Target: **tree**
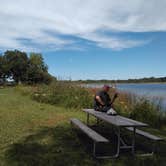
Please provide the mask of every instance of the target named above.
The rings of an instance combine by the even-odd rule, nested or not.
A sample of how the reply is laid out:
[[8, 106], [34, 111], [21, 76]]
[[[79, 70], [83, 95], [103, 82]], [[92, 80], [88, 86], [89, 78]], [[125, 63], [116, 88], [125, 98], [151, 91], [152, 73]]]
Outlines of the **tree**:
[[48, 72], [48, 67], [44, 62], [44, 60], [41, 54], [39, 53], [31, 53], [29, 59], [30, 64], [35, 67], [39, 70], [43, 71], [44, 72]]
[[4, 69], [4, 62], [3, 57], [4, 56], [0, 55], [0, 82], [2, 82], [3, 81], [5, 76]]
[[3, 72], [3, 58], [0, 54], [0, 78], [2, 78]]
[[50, 82], [52, 78], [50, 74], [48, 72], [48, 68], [46, 64], [45, 65], [44, 60], [41, 54], [35, 53], [31, 53], [29, 59], [29, 64], [27, 74], [28, 79], [28, 83], [39, 83], [43, 82], [44, 83], [48, 83]]
[[4, 59], [4, 66], [6, 73], [7, 77], [14, 79], [16, 83], [23, 82], [25, 81], [27, 76], [28, 62], [28, 58], [26, 53], [25, 52], [17, 51], [19, 50], [15, 50], [13, 51], [7, 51], [5, 52], [3, 57]]
[[41, 83], [50, 83], [54, 78], [48, 72], [48, 68], [46, 64], [45, 65], [44, 60], [41, 54], [35, 53], [31, 53], [29, 57], [27, 55], [25, 52], [17, 51], [19, 50], [15, 50], [13, 51], [6, 51], [3, 56], [0, 56], [0, 81], [4, 80], [3, 81], [7, 78], [13, 79], [16, 83], [20, 83], [19, 82], [32, 84]]

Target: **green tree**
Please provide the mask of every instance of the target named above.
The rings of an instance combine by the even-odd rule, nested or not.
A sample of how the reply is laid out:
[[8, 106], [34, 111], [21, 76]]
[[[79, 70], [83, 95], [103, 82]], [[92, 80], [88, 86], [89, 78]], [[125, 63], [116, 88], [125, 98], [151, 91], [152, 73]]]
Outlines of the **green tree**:
[[19, 50], [15, 50], [13, 51], [6, 51], [3, 56], [0, 56], [0, 81], [4, 80], [7, 78], [13, 79], [16, 83], [20, 83], [19, 82], [32, 84], [39, 83], [50, 83], [53, 79], [55, 80], [56, 78], [53, 78], [48, 72], [48, 68], [46, 64], [45, 65], [44, 60], [41, 54], [35, 53], [31, 53], [29, 57], [27, 55], [25, 52], [17, 51]]
[[4, 56], [0, 55], [0, 82], [4, 80], [5, 73], [4, 72], [4, 66], [3, 57]]
[[29, 59], [29, 63], [27, 75], [28, 79], [28, 83], [48, 83], [50, 82], [52, 78], [50, 74], [48, 72], [48, 68], [46, 64], [45, 65], [44, 60], [41, 54], [37, 53], [31, 53]]
[[10, 78], [14, 79], [16, 83], [23, 82], [25, 81], [27, 76], [28, 62], [28, 58], [26, 53], [25, 52], [17, 51], [19, 50], [16, 50], [12, 51], [7, 51], [5, 52], [3, 57], [4, 61], [4, 70], [6, 71], [5, 74], [6, 74], [8, 78]]
[[0, 54], [0, 78], [2, 78], [3, 72], [3, 58]]

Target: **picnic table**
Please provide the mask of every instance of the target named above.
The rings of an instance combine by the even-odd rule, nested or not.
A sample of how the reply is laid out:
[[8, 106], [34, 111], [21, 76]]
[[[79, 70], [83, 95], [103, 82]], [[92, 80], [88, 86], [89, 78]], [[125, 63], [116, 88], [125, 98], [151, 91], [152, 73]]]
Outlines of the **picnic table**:
[[[116, 128], [117, 142], [117, 149], [116, 154], [112, 157], [118, 157], [121, 149], [131, 149], [133, 155], [134, 153], [135, 155], [135, 143], [136, 133], [136, 129], [142, 127], [147, 127], [148, 125], [144, 123], [134, 120], [118, 115], [114, 116], [110, 115], [108, 115], [105, 113], [93, 110], [94, 109], [83, 109], [84, 112], [87, 113], [87, 125], [89, 125], [89, 116], [91, 115], [97, 118], [98, 119], [108, 123], [112, 125]], [[131, 131], [133, 136], [132, 137], [132, 141], [130, 145], [126, 144], [124, 140], [121, 136], [122, 131], [121, 129], [123, 128], [130, 128]]]

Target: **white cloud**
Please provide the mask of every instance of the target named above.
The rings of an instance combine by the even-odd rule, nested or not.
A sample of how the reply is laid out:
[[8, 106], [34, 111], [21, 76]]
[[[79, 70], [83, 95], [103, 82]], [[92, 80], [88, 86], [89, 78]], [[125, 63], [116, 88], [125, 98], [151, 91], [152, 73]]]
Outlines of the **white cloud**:
[[[166, 0], [153, 0], [149, 1], [139, 0], [101, 0], [103, 1], [95, 0], [60, 0], [62, 1], [54, 0], [4, 0], [0, 0], [0, 49], [15, 48], [25, 50], [27, 51], [45, 49], [47, 50], [52, 49], [62, 49], [67, 47], [78, 48], [76, 40], [61, 38], [60, 35], [70, 35], [84, 39], [94, 42], [99, 47], [110, 48], [118, 50], [119, 49], [134, 47], [147, 43], [150, 40], [143, 41], [132, 39], [127, 39], [116, 36], [106, 35], [103, 33], [99, 33], [99, 31], [124, 32], [141, 32], [162, 31], [166, 31]], [[23, 43], [21, 38], [31, 41], [31, 44]], [[47, 31], [51, 31], [55, 35], [45, 32]]]
[[85, 34], [85, 35], [81, 37], [94, 42], [98, 45], [97, 46], [104, 48], [111, 48], [115, 50], [120, 50], [125, 48], [129, 48], [137, 46], [146, 44], [150, 42], [152, 40], [147, 40], [141, 41], [143, 40], [137, 40], [125, 39], [114, 37], [109, 37], [105, 35], [102, 35], [94, 33], [89, 33], [91, 34]]

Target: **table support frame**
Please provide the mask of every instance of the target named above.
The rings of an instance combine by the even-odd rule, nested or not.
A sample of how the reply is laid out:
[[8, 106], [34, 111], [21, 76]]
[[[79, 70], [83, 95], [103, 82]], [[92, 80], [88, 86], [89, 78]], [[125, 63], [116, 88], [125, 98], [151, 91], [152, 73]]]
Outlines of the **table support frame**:
[[[131, 149], [132, 154], [135, 155], [135, 145], [136, 131], [136, 127], [133, 127], [133, 132], [132, 141], [131, 145], [127, 145], [124, 140], [121, 136], [121, 128], [123, 127], [116, 127], [117, 131], [116, 129], [115, 134], [116, 134], [118, 139], [117, 140], [117, 147], [116, 154], [111, 156], [96, 156], [96, 144], [94, 141], [93, 148], [93, 154], [95, 158], [115, 158], [119, 157], [120, 151], [122, 149]], [[90, 115], [87, 111], [87, 124], [89, 127], [89, 123]], [[99, 121], [98, 117], [97, 120], [98, 121]]]

